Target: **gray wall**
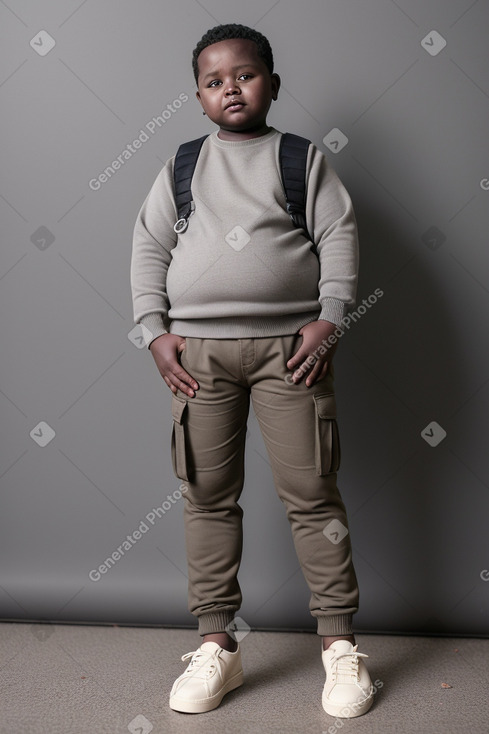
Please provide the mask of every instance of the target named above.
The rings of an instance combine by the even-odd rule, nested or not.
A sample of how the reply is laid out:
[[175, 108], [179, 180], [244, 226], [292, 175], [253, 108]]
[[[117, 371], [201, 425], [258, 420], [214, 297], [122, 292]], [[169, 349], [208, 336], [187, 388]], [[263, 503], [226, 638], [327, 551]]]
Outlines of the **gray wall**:
[[[74, 2], [14, 0], [0, 5], [3, 32], [0, 89], [3, 152], [0, 208], [4, 231], [0, 271], [1, 347], [1, 549], [0, 614], [2, 618], [196, 625], [187, 608], [187, 580], [181, 499], [170, 461], [170, 394], [133, 325], [129, 278], [132, 228], [140, 206], [161, 167], [180, 142], [214, 130], [195, 99], [189, 54], [202, 33], [219, 22], [243, 22], [269, 36], [284, 86], [268, 120], [279, 129], [309, 136], [326, 154], [350, 192], [357, 212], [362, 250], [359, 303], [379, 287], [385, 293], [344, 337], [335, 361], [343, 456], [340, 486], [348, 511], [362, 606], [354, 621], [358, 630], [434, 633], [487, 634], [489, 585], [487, 428], [489, 409], [487, 325], [489, 260], [487, 256], [489, 72], [487, 61], [488, 3], [482, 0], [333, 0], [324, 2], [187, 0], [178, 3], [120, 0]], [[240, 615], [251, 627], [316, 629], [307, 607], [309, 593], [299, 568], [283, 506], [277, 498], [256, 420], [250, 419], [246, 481], [241, 503], [245, 512], [245, 549], [239, 578], [245, 599]], [[151, 134], [99, 189], [92, 181], [150, 125]], [[133, 540], [123, 557], [97, 581], [88, 577], [130, 535]], [[349, 139], [345, 147], [331, 151], [322, 140], [339, 139], [336, 127]], [[159, 127], [150, 122], [170, 104], [175, 109]], [[166, 510], [152, 525], [147, 517], [166, 501]], [[173, 103], [181, 94], [190, 96], [177, 110]]]

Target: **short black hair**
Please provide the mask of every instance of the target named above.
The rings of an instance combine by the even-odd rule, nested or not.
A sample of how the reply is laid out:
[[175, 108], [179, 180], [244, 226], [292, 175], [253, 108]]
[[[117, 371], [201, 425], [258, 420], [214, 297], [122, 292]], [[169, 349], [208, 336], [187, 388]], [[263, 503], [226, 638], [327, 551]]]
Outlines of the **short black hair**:
[[198, 43], [193, 52], [192, 59], [193, 70], [196, 83], [198, 83], [198, 57], [204, 49], [213, 44], [224, 40], [235, 39], [244, 39], [253, 41], [257, 46], [259, 55], [266, 65], [271, 75], [272, 74], [274, 65], [272, 49], [268, 40], [265, 36], [258, 31], [246, 26], [238, 24], [225, 24], [213, 27], [206, 32]]

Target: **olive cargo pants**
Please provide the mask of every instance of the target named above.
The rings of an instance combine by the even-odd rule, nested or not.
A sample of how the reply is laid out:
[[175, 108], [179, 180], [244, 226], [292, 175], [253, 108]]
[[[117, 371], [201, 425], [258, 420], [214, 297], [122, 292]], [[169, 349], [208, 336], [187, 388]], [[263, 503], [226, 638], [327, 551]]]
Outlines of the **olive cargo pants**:
[[211, 339], [187, 338], [180, 362], [201, 386], [192, 399], [179, 391], [172, 399], [173, 428], [172, 437], [172, 458], [175, 475], [186, 482], [188, 489], [184, 494], [184, 520], [189, 582], [188, 597], [189, 611], [198, 618], [199, 635], [223, 631], [231, 624], [243, 600], [237, 576], [242, 554], [242, 509], [238, 503], [243, 488], [245, 439], [250, 395], [271, 463], [276, 490], [285, 507], [302, 572], [311, 591], [309, 607], [312, 616], [317, 618], [317, 634], [322, 636], [352, 634], [352, 615], [358, 610], [358, 587], [353, 565], [346, 511], [336, 484], [336, 473], [341, 461], [332, 373], [308, 389], [303, 382], [292, 384], [285, 364], [300, 345], [302, 337], [297, 334], [283, 337], [235, 339]]

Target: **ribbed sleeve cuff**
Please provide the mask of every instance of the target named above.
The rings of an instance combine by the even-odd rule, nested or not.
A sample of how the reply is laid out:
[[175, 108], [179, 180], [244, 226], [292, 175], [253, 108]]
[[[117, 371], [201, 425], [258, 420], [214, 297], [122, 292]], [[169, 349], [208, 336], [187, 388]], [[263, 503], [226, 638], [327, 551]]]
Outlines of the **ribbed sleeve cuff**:
[[321, 301], [321, 311], [318, 317], [318, 319], [326, 320], [338, 326], [340, 326], [343, 319], [346, 314], [347, 308], [344, 302], [340, 300], [332, 298], [326, 298]]
[[143, 331], [148, 350], [153, 340], [154, 341], [159, 336], [168, 333], [164, 326], [163, 315], [159, 312], [147, 314], [140, 319], [140, 323], [147, 331]]
[[317, 616], [317, 634], [321, 636], [344, 636], [352, 634], [352, 613], [345, 614], [342, 614], [326, 616]]
[[231, 609], [225, 609], [200, 615], [198, 618], [198, 632], [200, 636], [220, 632], [227, 631], [227, 630], [233, 621], [235, 616], [235, 610]]

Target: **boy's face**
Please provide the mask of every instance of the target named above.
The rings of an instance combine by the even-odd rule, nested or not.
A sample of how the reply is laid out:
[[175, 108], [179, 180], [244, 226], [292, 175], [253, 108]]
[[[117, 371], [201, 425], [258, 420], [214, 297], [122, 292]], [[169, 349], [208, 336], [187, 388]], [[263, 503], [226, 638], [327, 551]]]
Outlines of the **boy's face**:
[[266, 117], [272, 101], [276, 99], [280, 85], [280, 79], [276, 73], [271, 75], [265, 63], [259, 56], [256, 44], [249, 39], [230, 39], [215, 43], [203, 50], [198, 57], [199, 76], [197, 97], [208, 117], [220, 127], [219, 138], [231, 140], [247, 139], [261, 135], [267, 130]]

